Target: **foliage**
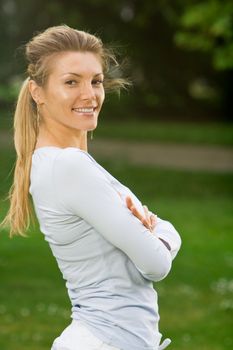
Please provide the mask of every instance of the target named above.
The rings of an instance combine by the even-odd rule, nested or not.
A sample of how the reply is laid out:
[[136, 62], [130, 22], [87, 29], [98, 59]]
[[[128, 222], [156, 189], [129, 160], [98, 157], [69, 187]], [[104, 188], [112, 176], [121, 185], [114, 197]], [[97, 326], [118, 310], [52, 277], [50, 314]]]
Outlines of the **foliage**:
[[232, 28], [233, 4], [232, 0], [208, 0], [186, 5], [185, 3], [184, 9], [179, 21], [180, 28], [175, 35], [175, 41], [177, 45], [192, 50], [198, 50], [212, 54], [213, 64], [214, 68], [218, 70], [233, 69], [233, 30]]
[[19, 91], [21, 85], [23, 81], [22, 81], [21, 77], [14, 75], [10, 80], [9, 78], [8, 83], [2, 84], [0, 84], [0, 103], [3, 102], [10, 103], [17, 100], [17, 98]]
[[[204, 23], [211, 27], [211, 44], [213, 43], [214, 61], [218, 67], [226, 68], [231, 66], [232, 49], [230, 44], [226, 46], [223, 42], [231, 42], [225, 33], [228, 29], [229, 23], [227, 15], [215, 23], [214, 18], [215, 10], [211, 10], [214, 15], [209, 15], [208, 8], [204, 11], [199, 3], [200, 10], [195, 10], [196, 1], [192, 0], [190, 7], [183, 0], [146, 0], [142, 1], [134, 0], [120, 0], [116, 1], [100, 0], [88, 0], [70, 1], [68, 7], [66, 0], [37, 1], [23, 0], [0, 0], [0, 41], [1, 61], [0, 74], [1, 84], [6, 87], [7, 92], [0, 91], [0, 104], [14, 102], [14, 96], [8, 88], [11, 78], [25, 72], [25, 63], [22, 56], [23, 45], [31, 38], [33, 34], [50, 26], [57, 25], [64, 23], [74, 27], [92, 32], [101, 37], [105, 43], [115, 46], [120, 58], [127, 57], [129, 62], [129, 66], [124, 73], [132, 78], [135, 87], [127, 94], [123, 93], [120, 102], [109, 96], [108, 113], [108, 118], [113, 119], [122, 114], [127, 118], [129, 110], [135, 116], [141, 116], [145, 119], [154, 119], [156, 115], [167, 118], [172, 115], [173, 119], [187, 114], [194, 118], [203, 111], [203, 118], [208, 118], [208, 114], [215, 117], [214, 113], [223, 115], [223, 106], [229, 105], [221, 100], [228, 87], [225, 83], [225, 78], [221, 81], [210, 66], [209, 61], [211, 56], [200, 54], [200, 51], [192, 52], [181, 50], [173, 43], [174, 33], [180, 28], [176, 36], [178, 42], [183, 44], [189, 42], [208, 42], [209, 37], [205, 40], [206, 27]], [[203, 93], [197, 98], [193, 96], [189, 87], [194, 82], [203, 76], [211, 93], [205, 98]], [[188, 17], [199, 17], [195, 13], [203, 10], [203, 19], [194, 21]], [[198, 35], [198, 39], [187, 37], [193, 32]], [[223, 5], [219, 12], [223, 13], [224, 4], [230, 0], [222, 0]], [[188, 18], [191, 28], [186, 24]], [[179, 22], [179, 15], [184, 13]]]

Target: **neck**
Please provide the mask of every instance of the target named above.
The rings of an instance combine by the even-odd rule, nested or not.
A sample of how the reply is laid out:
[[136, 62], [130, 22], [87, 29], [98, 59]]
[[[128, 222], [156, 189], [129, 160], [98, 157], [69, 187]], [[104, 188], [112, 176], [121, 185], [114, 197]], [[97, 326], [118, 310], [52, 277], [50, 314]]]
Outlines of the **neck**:
[[88, 152], [87, 141], [87, 130], [74, 130], [66, 127], [61, 124], [58, 129], [51, 126], [45, 125], [42, 123], [40, 126], [36, 147], [49, 146], [56, 146], [61, 148], [72, 147], [76, 147], [87, 152]]

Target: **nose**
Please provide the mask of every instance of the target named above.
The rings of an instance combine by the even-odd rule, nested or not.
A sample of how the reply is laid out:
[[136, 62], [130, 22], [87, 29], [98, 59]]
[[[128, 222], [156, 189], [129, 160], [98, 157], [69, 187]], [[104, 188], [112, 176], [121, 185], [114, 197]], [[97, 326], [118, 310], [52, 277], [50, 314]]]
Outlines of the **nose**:
[[80, 90], [80, 98], [84, 100], [88, 100], [95, 99], [96, 96], [95, 95], [94, 89], [91, 83], [87, 82], [85, 82], [81, 85]]

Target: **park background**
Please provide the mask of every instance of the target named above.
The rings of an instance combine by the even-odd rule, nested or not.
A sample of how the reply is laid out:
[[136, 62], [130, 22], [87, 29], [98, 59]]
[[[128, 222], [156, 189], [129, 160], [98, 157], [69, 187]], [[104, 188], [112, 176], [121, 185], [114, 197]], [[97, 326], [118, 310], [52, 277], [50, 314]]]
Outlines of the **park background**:
[[[90, 154], [123, 183], [133, 190], [140, 200], [161, 218], [171, 221], [180, 234], [183, 242], [181, 250], [174, 261], [172, 271], [166, 279], [154, 284], [159, 296], [160, 330], [164, 336], [173, 339], [169, 349], [178, 350], [213, 350], [232, 349], [233, 284], [232, 273], [233, 262], [232, 241], [233, 224], [232, 219], [232, 99], [231, 95], [233, 68], [232, 18], [233, 10], [232, 2], [227, 0], [188, 1], [176, 0], [120, 0], [114, 1], [100, 0], [54, 1], [0, 0], [0, 50], [1, 54], [0, 77], [0, 221], [7, 212], [8, 202], [4, 200], [12, 184], [15, 156], [13, 144], [13, 113], [19, 87], [25, 76], [26, 63], [23, 58], [23, 45], [37, 32], [53, 25], [66, 24], [81, 30], [86, 30], [101, 37], [103, 42], [115, 47], [124, 68], [120, 73], [132, 80], [133, 86], [119, 95], [108, 95], [93, 139], [89, 141]], [[48, 350], [53, 340], [70, 322], [70, 305], [62, 276], [37, 224], [31, 227], [27, 238], [16, 237], [10, 240], [7, 231], [2, 231], [0, 237], [0, 349], [5, 350]]]

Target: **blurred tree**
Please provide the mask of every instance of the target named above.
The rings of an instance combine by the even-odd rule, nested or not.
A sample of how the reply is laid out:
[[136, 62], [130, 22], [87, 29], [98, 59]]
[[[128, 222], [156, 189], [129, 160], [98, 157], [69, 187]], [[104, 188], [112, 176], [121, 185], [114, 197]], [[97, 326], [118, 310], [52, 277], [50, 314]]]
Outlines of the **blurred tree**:
[[221, 72], [218, 76], [220, 82], [223, 88], [221, 97], [222, 109], [225, 115], [225, 120], [232, 121], [232, 94], [233, 72], [233, 28], [232, 24], [233, 16], [233, 4], [232, 0], [208, 0], [204, 1], [192, 2], [187, 3], [183, 2], [183, 8], [181, 16], [179, 16], [177, 21], [178, 29], [174, 36], [174, 40], [177, 45], [182, 48], [193, 51], [200, 51], [209, 55], [210, 55], [214, 69]]
[[[222, 88], [225, 80], [221, 81], [209, 63], [210, 59], [208, 55], [197, 52], [191, 52], [178, 49], [173, 39], [179, 25], [179, 19], [186, 8], [185, 2], [181, 0], [176, 0], [172, 2], [168, 0], [119, 0], [115, 1], [103, 0], [75, 0], [71, 1], [63, 0], [40, 0], [36, 1], [24, 0], [0, 0], [0, 47], [1, 53], [0, 80], [0, 105], [13, 100], [14, 92], [19, 80], [19, 73], [24, 71], [25, 64], [17, 48], [28, 41], [34, 33], [50, 26], [65, 23], [73, 27], [89, 31], [101, 37], [105, 43], [113, 44], [120, 55], [129, 57], [129, 66], [125, 73], [133, 78], [134, 86], [131, 94], [123, 93], [120, 102], [116, 96], [108, 97], [106, 112], [109, 118], [139, 118], [150, 119], [154, 118], [179, 119], [192, 119], [201, 120], [216, 117], [220, 114], [220, 101]], [[196, 4], [194, 0], [190, 2]]]
[[218, 70], [233, 69], [233, 30], [232, 26], [233, 10], [233, 2], [230, 0], [207, 0], [192, 4], [185, 4], [184, 12], [180, 17], [178, 22], [181, 28], [176, 33], [174, 38], [177, 45], [192, 50], [199, 50], [204, 52], [208, 52], [212, 55], [214, 68]]

